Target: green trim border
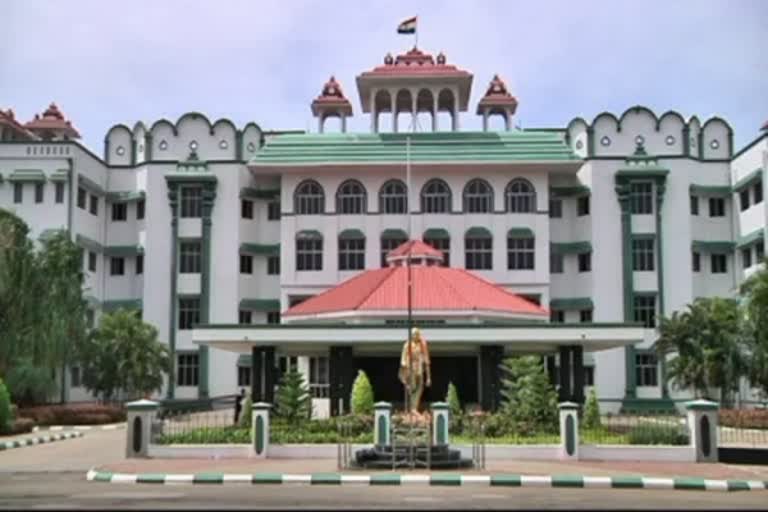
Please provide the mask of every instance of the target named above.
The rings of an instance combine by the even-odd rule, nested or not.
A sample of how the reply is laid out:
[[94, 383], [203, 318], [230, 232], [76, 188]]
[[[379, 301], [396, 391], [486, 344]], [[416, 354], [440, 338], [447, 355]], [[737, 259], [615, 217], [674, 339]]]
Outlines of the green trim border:
[[75, 438], [83, 437], [84, 433], [77, 431], [73, 432], [65, 432], [60, 434], [56, 434], [20, 439], [10, 441], [0, 442], [0, 451], [2, 451], [40, 444], [44, 444], [52, 442]]

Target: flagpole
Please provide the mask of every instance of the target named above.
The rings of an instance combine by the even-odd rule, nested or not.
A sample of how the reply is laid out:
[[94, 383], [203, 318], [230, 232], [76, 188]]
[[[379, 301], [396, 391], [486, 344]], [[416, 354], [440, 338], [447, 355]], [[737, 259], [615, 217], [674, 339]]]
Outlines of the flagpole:
[[[409, 384], [414, 385], [413, 377], [411, 337], [413, 320], [412, 315], [412, 272], [411, 265], [412, 235], [411, 198], [411, 175], [410, 152], [410, 136], [406, 136], [406, 173], [407, 189], [406, 204], [408, 219], [408, 252], [406, 257], [407, 271], [407, 306], [408, 356]], [[410, 393], [406, 392], [406, 411], [410, 413]]]

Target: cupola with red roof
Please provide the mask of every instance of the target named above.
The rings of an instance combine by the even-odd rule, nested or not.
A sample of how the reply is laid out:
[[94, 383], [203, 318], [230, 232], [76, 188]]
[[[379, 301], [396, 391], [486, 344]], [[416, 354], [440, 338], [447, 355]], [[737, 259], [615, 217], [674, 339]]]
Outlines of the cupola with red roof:
[[9, 108], [6, 112], [0, 109], [0, 141], [27, 141], [36, 140], [38, 137], [33, 133], [27, 129], [15, 118], [15, 114], [13, 110]]
[[330, 117], [339, 117], [341, 120], [341, 131], [346, 133], [346, 119], [353, 115], [352, 105], [343, 93], [340, 85], [332, 75], [329, 80], [324, 84], [321, 94], [312, 102], [311, 107], [313, 115], [318, 118], [318, 129], [320, 133], [324, 133], [324, 128], [325, 120]]
[[45, 140], [65, 140], [69, 139], [80, 138], [80, 134], [64, 116], [55, 103], [51, 103], [41, 116], [36, 114], [34, 120], [30, 121], [23, 126]]
[[478, 104], [477, 110], [477, 114], [483, 116], [483, 130], [488, 132], [488, 120], [491, 115], [501, 115], [505, 121], [505, 128], [508, 132], [511, 128], [511, 120], [516, 111], [518, 103], [515, 97], [511, 95], [504, 81], [498, 75], [494, 75], [485, 94]]
[[[410, 240], [390, 251], [387, 256], [388, 267], [365, 271], [322, 293], [293, 306], [281, 316], [285, 323], [293, 323], [327, 321], [332, 322], [380, 322], [391, 319], [407, 318], [409, 301], [408, 290], [409, 275], [412, 283], [411, 302], [413, 318], [424, 319], [437, 318], [459, 321], [490, 322], [504, 322], [520, 320], [546, 321], [550, 315], [548, 310], [467, 270], [441, 266], [443, 254], [420, 240]], [[411, 268], [406, 263], [410, 254]]]
[[[439, 53], [436, 57], [415, 47], [410, 50], [393, 58], [389, 53], [385, 56], [383, 64], [361, 74], [356, 78], [363, 112], [371, 114], [371, 130], [375, 133], [379, 131], [379, 115], [384, 113], [392, 114], [392, 132], [398, 132], [402, 127], [398, 127], [398, 113], [410, 113], [412, 118], [411, 126], [415, 126], [418, 113], [427, 113], [431, 115], [431, 131], [438, 131], [437, 113], [446, 112], [451, 115], [451, 131], [458, 131], [458, 113], [467, 111], [473, 75], [448, 63], [444, 53]], [[420, 131], [426, 131], [430, 127], [420, 126]]]

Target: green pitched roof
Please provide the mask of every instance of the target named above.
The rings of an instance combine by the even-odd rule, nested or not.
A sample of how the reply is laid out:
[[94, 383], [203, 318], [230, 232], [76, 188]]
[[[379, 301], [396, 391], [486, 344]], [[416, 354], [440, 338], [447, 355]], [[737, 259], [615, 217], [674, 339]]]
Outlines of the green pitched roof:
[[277, 299], [242, 299], [239, 304], [239, 308], [242, 310], [250, 310], [264, 312], [280, 311], [280, 301]]
[[8, 181], [15, 182], [45, 182], [46, 178], [44, 173], [42, 170], [30, 169], [17, 169], [12, 172], [8, 178]]
[[280, 196], [280, 189], [260, 189], [249, 187], [241, 187], [240, 197], [244, 198], [253, 199], [270, 199], [275, 198]]
[[576, 156], [557, 133], [516, 131], [503, 132], [453, 132], [358, 134], [292, 134], [280, 135], [267, 140], [264, 146], [250, 161], [249, 166], [294, 166], [340, 164], [364, 164], [369, 165], [404, 164], [406, 160], [406, 137], [410, 137], [410, 158], [412, 163], [500, 163], [530, 161], [553, 162], [581, 162], [580, 158]]
[[763, 168], [759, 168], [738, 180], [733, 186], [733, 190], [736, 192], [740, 192], [743, 189], [753, 184], [754, 182], [762, 177]]
[[102, 308], [104, 312], [113, 312], [119, 309], [142, 309], [142, 299], [126, 299], [124, 300], [110, 300], [102, 302]]
[[727, 185], [723, 186], [704, 185], [690, 184], [690, 192], [693, 194], [705, 196], [726, 197], [731, 195], [732, 191], [731, 187]]
[[535, 236], [533, 231], [529, 228], [525, 227], [516, 227], [512, 228], [508, 231], [507, 238], [532, 238]]
[[557, 254], [578, 254], [592, 252], [591, 242], [587, 241], [581, 242], [557, 243], [550, 243], [550, 252]]
[[279, 254], [280, 250], [280, 244], [266, 244], [248, 243], [244, 243], [240, 245], [240, 252], [242, 253], [272, 255]]
[[554, 298], [550, 300], [549, 308], [556, 310], [573, 310], [594, 309], [592, 299], [588, 297], [578, 297], [576, 298]]
[[438, 238], [450, 238], [450, 235], [448, 231], [442, 228], [429, 228], [423, 233], [423, 238], [437, 239]]
[[403, 230], [394, 228], [390, 228], [384, 230], [381, 235], [381, 238], [398, 239], [407, 239], [408, 237], [407, 233]]
[[764, 239], [763, 227], [758, 229], [740, 238], [737, 243], [737, 247], [744, 247], [750, 245]]
[[692, 249], [696, 251], [715, 253], [729, 253], [733, 251], [736, 244], [730, 241], [704, 241], [694, 240], [692, 243]]

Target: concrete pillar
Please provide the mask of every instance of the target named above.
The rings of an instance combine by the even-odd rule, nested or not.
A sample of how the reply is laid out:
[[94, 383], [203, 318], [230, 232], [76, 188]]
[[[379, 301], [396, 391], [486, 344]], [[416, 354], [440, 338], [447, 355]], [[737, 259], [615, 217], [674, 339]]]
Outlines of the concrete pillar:
[[376, 89], [371, 89], [370, 104], [371, 126], [371, 133], [378, 133], [378, 113], [376, 109], [376, 97], [378, 90]]
[[322, 114], [319, 116], [318, 117], [318, 133], [322, 134], [324, 131], [324, 118]]
[[579, 423], [578, 415], [579, 405], [573, 402], [563, 402], [559, 404], [560, 444], [559, 458], [562, 460], [578, 460], [579, 456]]
[[482, 115], [483, 131], [486, 132], [488, 131], [488, 113], [487, 109], [485, 110], [484, 110]]
[[510, 131], [511, 127], [511, 115], [508, 110], [505, 113], [505, 127], [506, 131]]
[[411, 132], [416, 132], [416, 129], [418, 121], [417, 115], [418, 115], [417, 103], [418, 91], [411, 90], [411, 97], [412, 101], [411, 108]]
[[342, 133], [346, 133], [347, 126], [346, 125], [346, 121], [347, 119], [345, 114], [342, 114], [341, 117], [341, 129]]
[[152, 424], [159, 408], [159, 403], [149, 400], [143, 399], [126, 404], [127, 416], [126, 443], [126, 458], [147, 458], [149, 455], [148, 447], [150, 443], [151, 439]]
[[271, 404], [263, 402], [258, 402], [253, 404], [252, 413], [252, 431], [251, 436], [254, 456], [258, 458], [267, 458], [270, 441], [270, 414]]
[[433, 445], [440, 446], [444, 446], [449, 444], [449, 408], [447, 403], [443, 402], [436, 402], [431, 404], [433, 426], [432, 439]]
[[391, 422], [392, 404], [388, 402], [378, 402], [374, 404], [374, 444], [377, 446], [382, 447], [391, 445], [390, 432], [391, 434]]
[[706, 400], [697, 400], [685, 402], [691, 445], [695, 452], [697, 462], [718, 462], [718, 445], [717, 441], [718, 419], [718, 411], [719, 407], [718, 403]]
[[397, 108], [396, 99], [396, 91], [394, 95], [390, 90], [390, 98], [391, 112], [393, 117], [392, 122], [392, 126], [393, 132], [398, 133], [398, 124], [397, 113], [396, 106]]

